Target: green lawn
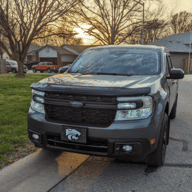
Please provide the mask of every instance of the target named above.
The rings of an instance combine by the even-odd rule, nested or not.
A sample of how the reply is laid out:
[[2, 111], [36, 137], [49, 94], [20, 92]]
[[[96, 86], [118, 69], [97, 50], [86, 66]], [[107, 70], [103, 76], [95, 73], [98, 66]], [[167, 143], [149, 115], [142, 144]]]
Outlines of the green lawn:
[[31, 90], [30, 85], [33, 83], [50, 76], [51, 75], [43, 75], [26, 74], [24, 78], [15, 78], [15, 74], [10, 73], [6, 74], [0, 74], [0, 169], [5, 166], [17, 160], [17, 159], [27, 155], [35, 150], [35, 148], [28, 138], [27, 123], [27, 116], [28, 110], [30, 106], [31, 94]]
[[[184, 75], [188, 75], [188, 71], [183, 72], [186, 74]], [[192, 74], [192, 71], [189, 71], [189, 74]]]

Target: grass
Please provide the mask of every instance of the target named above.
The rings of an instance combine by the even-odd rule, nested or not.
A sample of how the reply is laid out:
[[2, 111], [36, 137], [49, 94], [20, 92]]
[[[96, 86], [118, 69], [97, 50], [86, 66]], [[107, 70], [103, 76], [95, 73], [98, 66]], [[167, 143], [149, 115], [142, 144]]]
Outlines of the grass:
[[31, 90], [30, 85], [33, 83], [50, 76], [45, 74], [40, 75], [30, 74], [26, 74], [24, 78], [15, 78], [15, 74], [9, 73], [0, 74], [0, 169], [35, 151], [36, 150], [34, 144], [28, 139], [27, 120], [28, 110], [30, 106], [31, 94]]
[[[184, 74], [187, 75], [188, 75], [188, 71], [185, 71]], [[192, 74], [192, 71], [189, 71], [189, 74]]]

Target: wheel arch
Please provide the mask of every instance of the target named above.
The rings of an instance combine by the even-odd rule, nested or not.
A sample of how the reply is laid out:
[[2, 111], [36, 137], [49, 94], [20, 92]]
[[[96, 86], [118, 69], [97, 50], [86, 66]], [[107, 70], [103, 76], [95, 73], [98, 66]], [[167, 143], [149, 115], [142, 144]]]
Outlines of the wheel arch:
[[167, 146], [169, 144], [169, 140], [170, 130], [170, 121], [169, 108], [169, 104], [167, 101], [166, 106], [164, 111], [168, 116], [168, 133], [167, 142]]

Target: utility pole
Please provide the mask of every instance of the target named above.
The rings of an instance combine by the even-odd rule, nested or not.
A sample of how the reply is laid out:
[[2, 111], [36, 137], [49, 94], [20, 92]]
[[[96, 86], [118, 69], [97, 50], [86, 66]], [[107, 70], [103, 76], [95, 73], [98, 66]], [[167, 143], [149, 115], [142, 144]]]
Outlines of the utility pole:
[[144, 46], [144, 1], [142, 5], [143, 5], [143, 30], [142, 43]]
[[190, 57], [191, 43], [191, 34], [192, 30], [190, 33], [189, 31], [190, 41], [189, 48], [189, 52], [188, 65], [188, 73], [189, 75], [190, 62]]
[[[144, 46], [145, 41], [144, 43], [144, 0], [143, 1], [143, 3], [141, 3], [135, 0], [132, 0], [142, 5], [143, 7], [143, 24], [142, 37], [142, 43]], [[162, 3], [160, 0], [157, 1], [160, 1]]]

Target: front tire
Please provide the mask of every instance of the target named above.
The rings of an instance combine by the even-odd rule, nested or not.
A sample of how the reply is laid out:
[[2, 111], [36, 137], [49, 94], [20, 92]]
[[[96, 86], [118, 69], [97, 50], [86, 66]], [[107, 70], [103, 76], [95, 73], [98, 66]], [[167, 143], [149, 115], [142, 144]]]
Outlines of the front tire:
[[149, 165], [156, 166], [158, 167], [163, 165], [165, 161], [166, 148], [168, 139], [167, 140], [168, 134], [168, 115], [165, 113], [163, 118], [162, 125], [160, 133], [160, 135], [157, 147], [156, 149], [150, 156], [147, 164]]
[[33, 73], [36, 73], [36, 70], [37, 69], [33, 68]]
[[16, 73], [16, 69], [14, 69], [13, 68], [12, 73]]
[[176, 99], [174, 104], [170, 115], [170, 119], [175, 119], [176, 116], [177, 106], [178, 95], [177, 93]]

